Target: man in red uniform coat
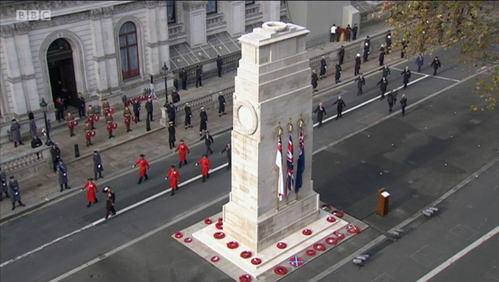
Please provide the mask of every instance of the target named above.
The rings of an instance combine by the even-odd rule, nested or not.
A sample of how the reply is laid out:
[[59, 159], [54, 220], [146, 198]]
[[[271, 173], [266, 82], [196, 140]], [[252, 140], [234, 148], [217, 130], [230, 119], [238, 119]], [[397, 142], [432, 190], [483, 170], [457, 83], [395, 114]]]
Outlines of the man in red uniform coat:
[[208, 155], [204, 154], [202, 158], [196, 165], [201, 164], [202, 168], [202, 182], [205, 182], [206, 178], [209, 178], [209, 171], [211, 167], [211, 164], [208, 158]]
[[96, 194], [98, 191], [98, 189], [92, 178], [89, 178], [87, 183], [83, 186], [82, 191], [85, 187], [87, 190], [87, 197], [88, 203], [87, 207], [90, 207], [92, 203], [96, 204], [98, 201], [96, 195]]
[[175, 151], [176, 153], [178, 150], [179, 154], [180, 161], [179, 166], [180, 169], [182, 165], [183, 164], [187, 164], [186, 156], [189, 152], [190, 155], [190, 151], [188, 147], [184, 142], [184, 140], [180, 140], [180, 144], [177, 147]]
[[173, 196], [176, 189], [178, 189], [178, 184], [180, 181], [180, 175], [178, 171], [174, 165], [171, 165], [171, 168], [167, 175], [168, 176], [164, 179], [166, 180], [170, 179], [171, 192], [171, 196]]
[[145, 180], [148, 180], [147, 169], [150, 169], [150, 166], [146, 159], [144, 154], [140, 154], [140, 157], [136, 164], [131, 167], [134, 168], [136, 167], [134, 166], [140, 165], [139, 174], [140, 178], [139, 179], [138, 184], [142, 184], [142, 180], [145, 176]]

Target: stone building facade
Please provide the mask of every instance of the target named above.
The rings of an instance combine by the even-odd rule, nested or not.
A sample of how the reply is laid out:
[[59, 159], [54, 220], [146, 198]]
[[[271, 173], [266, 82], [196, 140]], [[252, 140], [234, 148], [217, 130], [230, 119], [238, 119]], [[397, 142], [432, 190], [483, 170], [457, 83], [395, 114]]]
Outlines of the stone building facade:
[[[23, 133], [28, 133], [28, 112], [34, 112], [39, 127], [43, 127], [43, 114], [39, 105], [42, 98], [49, 104], [49, 118], [54, 121], [54, 101], [65, 87], [68, 93], [68, 108], [75, 107], [77, 93], [82, 93], [88, 104], [100, 105], [102, 99], [107, 98], [112, 105], [121, 104], [123, 94], [132, 97], [143, 94], [143, 88], [149, 88], [152, 75], [155, 92], [164, 92], [165, 73], [161, 70], [165, 61], [170, 70], [166, 75], [168, 87], [174, 85], [172, 71], [195, 64], [201, 64], [205, 61], [213, 62], [217, 55], [223, 56], [240, 51], [236, 38], [247, 32], [247, 28], [265, 21], [278, 21], [286, 13], [284, 1], [22, 1], [5, 1], [0, 3], [1, 33], [0, 49], [1, 139], [5, 142], [11, 118], [20, 120]], [[51, 10], [51, 20], [18, 21], [15, 16], [17, 10]], [[217, 37], [221, 41], [217, 49], [214, 43]], [[234, 47], [226, 47], [230, 42]], [[172, 50], [176, 53], [173, 59]]]

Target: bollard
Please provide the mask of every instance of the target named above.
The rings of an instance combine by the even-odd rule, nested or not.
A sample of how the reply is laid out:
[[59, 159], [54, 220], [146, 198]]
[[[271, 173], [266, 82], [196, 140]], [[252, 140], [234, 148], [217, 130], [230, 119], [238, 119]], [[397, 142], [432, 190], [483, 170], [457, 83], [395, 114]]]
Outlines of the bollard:
[[78, 144], [74, 144], [75, 155], [75, 159], [76, 158], [80, 157], [79, 147]]
[[151, 130], [149, 117], [147, 117], [146, 122], [146, 131], [150, 131]]
[[390, 194], [384, 189], [386, 188], [383, 188], [378, 191], [378, 193], [379, 199], [377, 209], [377, 214], [381, 215], [379, 216], [383, 216], [387, 215], [389, 208], [389, 200]]

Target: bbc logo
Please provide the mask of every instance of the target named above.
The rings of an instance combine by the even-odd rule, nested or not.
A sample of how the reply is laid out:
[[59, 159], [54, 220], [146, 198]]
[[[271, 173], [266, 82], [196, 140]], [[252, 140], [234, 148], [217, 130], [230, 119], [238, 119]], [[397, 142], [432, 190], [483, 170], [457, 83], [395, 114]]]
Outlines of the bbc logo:
[[51, 18], [51, 11], [49, 10], [16, 10], [16, 20], [21, 21], [29, 21], [46, 20], [50, 20]]

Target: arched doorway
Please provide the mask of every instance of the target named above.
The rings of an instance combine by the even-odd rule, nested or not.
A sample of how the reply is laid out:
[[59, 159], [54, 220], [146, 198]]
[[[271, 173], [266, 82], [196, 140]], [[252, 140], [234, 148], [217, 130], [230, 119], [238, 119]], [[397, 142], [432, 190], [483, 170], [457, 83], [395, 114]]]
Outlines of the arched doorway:
[[52, 96], [54, 104], [57, 97], [66, 98], [65, 102], [66, 106], [77, 106], [77, 92], [73, 59], [73, 51], [68, 41], [62, 38], [60, 38], [51, 43], [47, 52], [47, 61], [49, 73]]

